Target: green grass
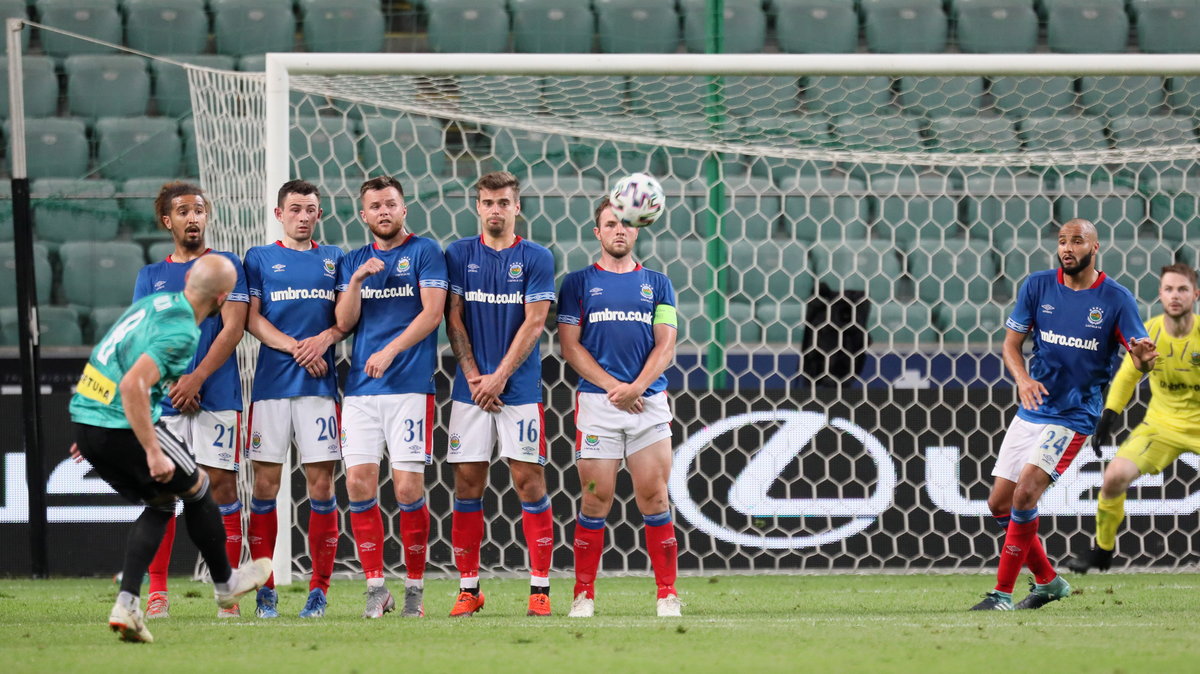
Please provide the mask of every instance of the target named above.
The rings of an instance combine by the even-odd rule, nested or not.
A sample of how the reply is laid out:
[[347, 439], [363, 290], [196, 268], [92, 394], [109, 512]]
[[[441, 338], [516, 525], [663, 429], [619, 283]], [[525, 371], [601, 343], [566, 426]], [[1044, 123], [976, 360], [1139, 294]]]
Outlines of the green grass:
[[[595, 619], [568, 620], [569, 580], [556, 580], [552, 619], [525, 618], [526, 585], [520, 580], [484, 580], [487, 608], [473, 619], [446, 618], [456, 588], [450, 580], [428, 581], [426, 591], [427, 618], [403, 621], [394, 613], [372, 622], [361, 619], [363, 582], [336, 581], [331, 591], [329, 612], [322, 621], [294, 618], [306, 597], [306, 583], [280, 589], [281, 620], [216, 621], [210, 587], [176, 579], [172, 584], [171, 618], [149, 623], [157, 642], [151, 645], [121, 644], [105, 625], [116, 587], [104, 579], [0, 580], [0, 670], [7, 672], [218, 672], [463, 672], [575, 673], [634, 672], [878, 672], [1162, 672], [1197, 671], [1200, 574], [1070, 576], [1075, 595], [1037, 611], [967, 613], [993, 581], [987, 575], [725, 576], [683, 578], [678, 585], [685, 604], [683, 619], [654, 618], [653, 583], [647, 578], [601, 578]], [[252, 598], [242, 610], [252, 617]]]

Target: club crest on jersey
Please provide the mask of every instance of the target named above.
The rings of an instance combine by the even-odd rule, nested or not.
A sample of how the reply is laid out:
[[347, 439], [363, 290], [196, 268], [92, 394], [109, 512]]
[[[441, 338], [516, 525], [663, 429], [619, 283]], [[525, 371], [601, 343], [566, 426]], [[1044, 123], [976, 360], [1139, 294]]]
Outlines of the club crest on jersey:
[[344, 428], [340, 430], [339, 436], [339, 440], [340, 444], [343, 449], [347, 446], [347, 435]]
[[155, 292], [160, 292], [164, 289], [166, 285], [166, 281], [162, 280], [159, 280], [154, 283], [154, 288]]
[[252, 449], [257, 450], [261, 448], [262, 442], [262, 437], [260, 431], [254, 431], [252, 435], [251, 441], [251, 445]]
[[1103, 321], [1103, 310], [1099, 307], [1093, 307], [1088, 311], [1087, 320], [1090, 327], [1098, 327]]
[[523, 275], [523, 264], [520, 262], [512, 262], [508, 268], [508, 276], [510, 280], [520, 280]]
[[589, 434], [585, 436], [584, 440], [586, 444], [593, 447], [599, 444], [599, 439], [597, 435]]
[[654, 294], [652, 286], [648, 284], [642, 284], [640, 288], [640, 294], [643, 299], [652, 301], [654, 297]]
[[1190, 355], [1190, 361], [1192, 366], [1196, 367], [1200, 367], [1200, 352], [1192, 352]]
[[281, 263], [280, 264], [276, 264], [272, 266], [272, 270], [277, 273], [282, 272], [286, 270], [286, 265]]
[[334, 261], [326, 257], [323, 261], [323, 268], [325, 275], [332, 277], [336, 271], [336, 266]]
[[458, 453], [461, 449], [461, 437], [457, 434], [451, 434], [449, 440], [449, 448], [451, 453]]
[[397, 264], [397, 275], [405, 275], [409, 273], [411, 269], [411, 260], [407, 257], [402, 257]]

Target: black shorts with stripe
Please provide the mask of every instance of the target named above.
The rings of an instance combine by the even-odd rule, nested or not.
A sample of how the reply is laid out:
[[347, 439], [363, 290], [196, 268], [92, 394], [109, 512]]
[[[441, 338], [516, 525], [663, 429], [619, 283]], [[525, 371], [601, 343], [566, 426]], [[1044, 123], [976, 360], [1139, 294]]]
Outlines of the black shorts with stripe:
[[174, 434], [160, 421], [154, 428], [162, 451], [175, 465], [175, 471], [167, 483], [156, 482], [150, 474], [144, 449], [131, 429], [106, 428], [76, 423], [76, 443], [80, 454], [89, 461], [98, 475], [125, 499], [140, 504], [157, 500], [164, 494], [181, 495], [192, 489], [199, 479], [198, 468], [184, 441]]

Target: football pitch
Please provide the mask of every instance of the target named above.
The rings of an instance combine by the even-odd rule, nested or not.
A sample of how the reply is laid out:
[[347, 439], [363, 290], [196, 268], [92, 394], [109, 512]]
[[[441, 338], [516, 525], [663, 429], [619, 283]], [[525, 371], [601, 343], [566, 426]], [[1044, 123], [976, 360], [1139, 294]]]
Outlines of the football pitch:
[[[171, 618], [149, 622], [155, 644], [122, 644], [106, 626], [116, 589], [109, 579], [58, 579], [47, 581], [0, 579], [0, 670], [7, 672], [313, 672], [546, 672], [591, 674], [609, 672], [966, 672], [1008, 671], [1063, 672], [1194, 672], [1200, 669], [1200, 573], [1069, 575], [1075, 593], [1038, 611], [966, 612], [993, 583], [989, 575], [913, 575], [721, 576], [680, 578], [685, 617], [665, 620], [654, 617], [653, 581], [647, 578], [600, 578], [595, 619], [568, 619], [570, 580], [555, 578], [553, 618], [525, 617], [527, 585], [521, 580], [483, 580], [487, 604], [479, 615], [464, 619], [447, 618], [456, 588], [452, 580], [427, 580], [425, 619], [400, 619], [396, 612], [374, 621], [362, 620], [363, 582], [336, 580], [331, 590], [329, 611], [322, 621], [295, 618], [308, 590], [304, 582], [280, 588], [280, 620], [255, 620], [251, 595], [240, 620], [217, 621], [210, 586], [173, 578]], [[1024, 578], [1013, 597], [1024, 597]]]

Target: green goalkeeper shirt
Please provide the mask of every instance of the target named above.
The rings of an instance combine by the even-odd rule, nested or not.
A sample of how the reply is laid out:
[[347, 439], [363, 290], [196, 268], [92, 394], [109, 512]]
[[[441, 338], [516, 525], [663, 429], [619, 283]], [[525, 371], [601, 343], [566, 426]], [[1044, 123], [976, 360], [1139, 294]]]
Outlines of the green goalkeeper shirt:
[[160, 402], [166, 394], [169, 385], [187, 371], [199, 343], [200, 331], [191, 305], [181, 292], [152, 294], [136, 302], [127, 309], [94, 349], [76, 388], [69, 407], [72, 420], [79, 423], [108, 428], [131, 428], [123, 410], [119, 387], [121, 380], [143, 354], [148, 355], [158, 367], [160, 378], [150, 391], [151, 420], [157, 422], [161, 413]]

